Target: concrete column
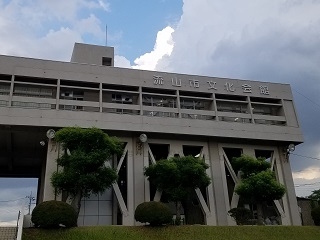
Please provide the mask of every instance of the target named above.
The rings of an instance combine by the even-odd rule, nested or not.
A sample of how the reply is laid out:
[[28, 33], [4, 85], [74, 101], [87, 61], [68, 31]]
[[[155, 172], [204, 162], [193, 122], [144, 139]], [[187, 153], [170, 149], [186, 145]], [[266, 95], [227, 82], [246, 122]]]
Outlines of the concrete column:
[[12, 106], [12, 102], [14, 87], [14, 81], [15, 77], [16, 76], [12, 75], [11, 80], [10, 87], [9, 100], [8, 107], [11, 107]]
[[[279, 183], [283, 184], [286, 188], [288, 192], [288, 187], [286, 186], [285, 177], [283, 174], [283, 161], [287, 161], [283, 158], [285, 157], [280, 149], [279, 154], [276, 150], [275, 153], [274, 152], [276, 159], [275, 163], [276, 169], [275, 173], [277, 174], [277, 175]], [[282, 217], [282, 225], [291, 225], [291, 224], [290, 215], [291, 217], [290, 210], [288, 204], [288, 197], [287, 192], [283, 197], [282, 199], [284, 214]]]
[[[145, 202], [149, 202], [150, 200], [150, 184], [146, 177], [145, 179], [144, 177], [144, 200]], [[143, 154], [143, 167], [149, 167], [149, 153], [148, 155], [149, 145], [146, 143], [144, 143]]]
[[[243, 148], [243, 153], [244, 155], [248, 155], [252, 157], [256, 157], [255, 154], [255, 150], [253, 146], [245, 146], [241, 147]], [[232, 160], [230, 159], [229, 159], [230, 161]]]
[[209, 167], [206, 172], [211, 179], [211, 184], [207, 187], [208, 203], [209, 211], [204, 211], [204, 216], [206, 219], [206, 224], [212, 226], [217, 225], [216, 208], [214, 192], [213, 187], [213, 182], [212, 184], [213, 179], [213, 175], [212, 168], [213, 168], [211, 158], [210, 160], [209, 147], [209, 143], [203, 147], [203, 153], [205, 158], [205, 162], [209, 165]]
[[[142, 143], [142, 148], [141, 150], [137, 149], [136, 144], [137, 138], [133, 138], [132, 140], [133, 144], [133, 168], [134, 174], [133, 178], [134, 185], [133, 183], [134, 195], [134, 212], [138, 205], [146, 201], [145, 198], [146, 194], [145, 185], [145, 180], [149, 183], [144, 176], [143, 172], [144, 170], [144, 157], [148, 162], [148, 144], [146, 143]], [[143, 225], [143, 224], [139, 222], [135, 222], [135, 225]], [[149, 195], [150, 197], [149, 188], [147, 192]]]
[[183, 155], [184, 157], [183, 148], [183, 147], [180, 142], [172, 142], [171, 144], [170, 142], [170, 147], [169, 151], [168, 158], [174, 157], [175, 154], [179, 154], [181, 158]]
[[128, 226], [133, 226], [135, 222], [134, 217], [134, 213], [135, 209], [134, 204], [134, 179], [133, 160], [133, 142], [129, 140], [127, 147], [128, 145], [127, 160], [127, 206], [128, 214], [123, 214], [123, 225]]
[[212, 102], [215, 113], [215, 120], [218, 121], [219, 121], [219, 117], [217, 107], [216, 98], [214, 93], [212, 94], [213, 104]]
[[286, 195], [287, 207], [290, 214], [290, 217], [291, 225], [298, 226], [302, 225], [301, 224], [301, 220], [300, 216], [296, 197], [292, 175], [289, 156], [288, 157], [287, 159], [285, 158], [283, 153], [279, 147], [280, 156], [281, 154], [282, 158], [281, 163], [282, 168], [283, 178], [283, 184], [285, 185], [286, 189]]
[[215, 198], [215, 204], [216, 210], [215, 208], [217, 223], [217, 225], [228, 225], [228, 217], [227, 212], [228, 196], [225, 175], [225, 167], [222, 154], [220, 157], [218, 145], [216, 142], [208, 142], [209, 149], [210, 163], [212, 174], [213, 189]]
[[60, 96], [60, 79], [57, 79], [57, 86], [56, 91], [57, 89], [56, 94], [56, 110], [59, 110]]
[[102, 83], [99, 83], [99, 112], [102, 112], [103, 108], [103, 94]]
[[51, 179], [52, 173], [56, 171], [58, 167], [57, 166], [56, 160], [58, 157], [60, 152], [60, 148], [58, 144], [56, 143], [51, 139], [49, 139], [48, 144], [47, 156], [45, 170], [45, 176], [43, 180], [44, 181], [43, 186], [44, 186], [43, 195], [43, 201], [54, 200], [61, 200], [61, 196], [55, 196], [55, 192], [53, 186], [52, 188], [50, 177]]
[[142, 117], [143, 113], [143, 99], [142, 92], [142, 88], [140, 85], [139, 90], [139, 100], [138, 98], [140, 109], [140, 114]]
[[178, 114], [178, 118], [181, 118], [181, 108], [180, 99], [180, 95], [179, 90], [176, 90], [176, 94], [177, 104]]

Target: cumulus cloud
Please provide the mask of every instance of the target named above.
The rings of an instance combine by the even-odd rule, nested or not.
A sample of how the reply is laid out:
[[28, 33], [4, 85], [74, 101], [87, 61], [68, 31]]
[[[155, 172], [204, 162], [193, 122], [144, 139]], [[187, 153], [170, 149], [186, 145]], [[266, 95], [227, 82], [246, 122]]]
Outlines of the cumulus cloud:
[[115, 67], [130, 68], [132, 68], [131, 64], [129, 60], [123, 56], [115, 55], [114, 62]]
[[154, 49], [150, 52], [145, 54], [134, 60], [135, 66], [134, 64], [133, 68], [138, 69], [150, 70], [154, 70], [159, 60], [166, 56], [170, 56], [171, 53], [174, 45], [172, 38], [172, 34], [175, 30], [171, 27], [169, 26], [158, 32], [155, 45], [154, 44]]
[[89, 14], [91, 15], [86, 18], [84, 18], [75, 23], [75, 32], [82, 35], [83, 34], [91, 34], [95, 37], [102, 39], [105, 37], [105, 33], [101, 28], [101, 21], [93, 14]]
[[[42, 58], [69, 61], [74, 42], [83, 42], [84, 37], [88, 36], [97, 39], [104, 39], [104, 32], [100, 21], [96, 16], [97, 11], [110, 11], [108, 2], [101, 0], [72, 0], [66, 1], [58, 0], [53, 2], [51, 1], [35, 0], [31, 1], [13, 0], [15, 1], [0, 1], [0, 54], [15, 55]], [[84, 8], [89, 13], [86, 16], [83, 12]]]

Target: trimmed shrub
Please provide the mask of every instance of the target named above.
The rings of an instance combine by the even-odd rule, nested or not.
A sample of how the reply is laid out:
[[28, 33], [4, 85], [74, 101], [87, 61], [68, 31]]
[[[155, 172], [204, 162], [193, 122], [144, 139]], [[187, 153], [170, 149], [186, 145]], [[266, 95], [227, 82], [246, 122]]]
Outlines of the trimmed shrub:
[[172, 219], [172, 213], [169, 207], [165, 204], [160, 202], [151, 201], [149, 202], [145, 202], [138, 205], [135, 211], [135, 220], [144, 223], [148, 223], [152, 226], [157, 226], [166, 224], [171, 223]]
[[32, 212], [31, 220], [35, 225], [36, 227], [47, 228], [56, 228], [61, 226], [69, 227], [73, 227], [77, 225], [77, 214], [73, 208], [68, 204], [64, 202], [52, 200], [53, 201], [49, 201], [43, 202], [37, 205]]
[[312, 209], [311, 214], [313, 220], [316, 226], [320, 226], [320, 207], [315, 207], [317, 208]]
[[246, 208], [242, 207], [237, 207], [239, 208], [232, 208], [232, 209], [228, 211], [229, 215], [236, 221], [237, 225], [243, 225], [248, 224], [248, 222], [252, 215], [250, 210]]

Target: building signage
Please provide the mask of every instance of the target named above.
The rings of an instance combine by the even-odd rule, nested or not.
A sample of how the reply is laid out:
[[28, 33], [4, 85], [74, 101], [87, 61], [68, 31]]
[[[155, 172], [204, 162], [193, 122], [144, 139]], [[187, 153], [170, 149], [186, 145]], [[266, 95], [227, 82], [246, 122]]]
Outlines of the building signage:
[[[233, 83], [227, 81], [224, 85], [224, 89], [222, 89], [226, 92], [236, 92], [237, 89], [235, 87]], [[164, 77], [159, 75], [154, 75], [153, 78], [153, 84], [156, 85], [165, 85]], [[172, 79], [171, 77], [171, 86], [174, 87], [182, 87], [182, 79], [181, 79], [177, 77], [173, 77]], [[199, 88], [200, 86], [200, 81], [196, 79], [188, 79], [188, 86], [191, 88]], [[260, 85], [258, 89], [261, 95], [268, 95], [270, 94], [268, 86], [262, 85]], [[208, 90], [218, 90], [217, 86], [217, 82], [211, 81], [207, 81], [206, 83]], [[243, 84], [241, 87], [243, 93], [252, 93], [252, 86], [248, 84]]]

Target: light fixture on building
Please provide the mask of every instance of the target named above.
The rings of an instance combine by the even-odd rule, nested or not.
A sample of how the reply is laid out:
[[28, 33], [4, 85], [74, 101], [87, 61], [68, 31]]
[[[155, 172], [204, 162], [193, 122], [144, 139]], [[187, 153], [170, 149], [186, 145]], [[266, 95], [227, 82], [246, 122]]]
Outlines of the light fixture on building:
[[289, 144], [287, 149], [287, 153], [293, 153], [291, 152], [295, 151], [295, 145], [293, 144]]
[[239, 119], [240, 118], [235, 118], [234, 120], [236, 123]]
[[288, 163], [289, 159], [289, 155], [295, 150], [295, 145], [293, 144], [289, 144], [284, 150], [285, 161], [287, 161]]
[[148, 141], [146, 140], [148, 139], [146, 134], [140, 134], [140, 135], [137, 142], [136, 143], [136, 154], [140, 154], [140, 155], [142, 154], [143, 144]]
[[47, 138], [49, 139], [53, 139], [55, 136], [55, 131], [53, 129], [49, 129], [46, 133]]
[[145, 143], [147, 140], [147, 135], [145, 134], [141, 134], [139, 137], [139, 139], [141, 143]]
[[40, 141], [40, 144], [43, 148], [45, 145], [45, 141]]

